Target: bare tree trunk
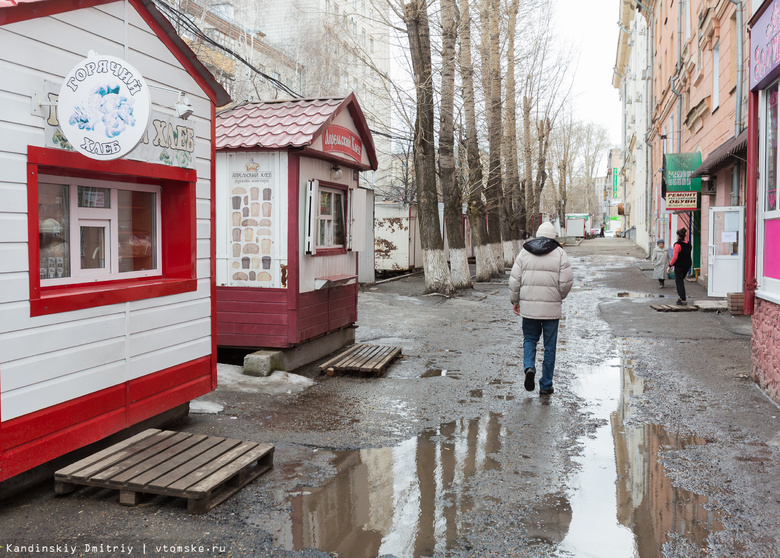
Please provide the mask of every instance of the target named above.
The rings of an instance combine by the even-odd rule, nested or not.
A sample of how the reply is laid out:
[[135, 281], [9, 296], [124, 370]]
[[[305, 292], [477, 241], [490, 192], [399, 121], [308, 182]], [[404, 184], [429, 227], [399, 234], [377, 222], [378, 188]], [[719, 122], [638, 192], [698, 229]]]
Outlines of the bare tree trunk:
[[454, 104], [455, 82], [455, 63], [457, 32], [458, 25], [455, 0], [440, 0], [442, 35], [442, 67], [439, 142], [439, 161], [440, 177], [444, 201], [444, 216], [448, 239], [451, 274], [453, 285], [456, 289], [471, 288], [472, 284], [466, 251], [463, 230], [462, 193], [456, 180], [454, 150]]
[[537, 223], [537, 214], [534, 214], [534, 206], [533, 155], [531, 129], [531, 115], [532, 105], [531, 100], [527, 95], [523, 97], [523, 144], [524, 174], [525, 206], [526, 210], [525, 217], [525, 229], [531, 236], [535, 235], [539, 223]]
[[501, 243], [501, 220], [500, 216], [502, 184], [501, 151], [502, 135], [500, 49], [499, 26], [499, 0], [481, 0], [480, 13], [482, 42], [481, 47], [483, 89], [487, 108], [489, 154], [487, 187], [485, 192], [487, 203], [488, 237], [497, 267], [493, 273], [497, 275], [503, 273], [503, 249]]
[[[515, 98], [516, 94], [515, 73], [515, 37], [519, 7], [519, 0], [511, 0], [509, 7], [507, 54], [506, 99], [505, 110], [505, 129], [504, 138], [505, 144], [506, 180], [504, 184], [505, 208], [505, 219], [508, 229], [507, 234], [504, 238], [505, 265], [512, 265], [514, 259], [519, 252], [521, 236], [519, 218], [519, 214], [524, 213], [524, 203], [520, 202], [522, 195], [518, 164], [516, 106]], [[507, 264], [507, 243], [512, 254]]]
[[436, 185], [434, 136], [434, 110], [430, 34], [426, 0], [414, 0], [404, 6], [404, 19], [406, 24], [414, 73], [417, 98], [417, 115], [415, 124], [414, 153], [415, 179], [417, 186], [418, 209], [421, 244], [423, 252], [426, 292], [437, 292], [450, 295], [454, 290], [444, 253], [438, 213], [438, 199]]
[[549, 148], [549, 140], [552, 127], [552, 121], [548, 118], [543, 118], [537, 124], [537, 139], [538, 143], [537, 164], [537, 171], [536, 180], [533, 187], [534, 193], [534, 203], [533, 208], [535, 216], [539, 215], [541, 195], [544, 188], [547, 176], [546, 165], [546, 161]]
[[482, 199], [483, 183], [483, 174], [477, 134], [473, 70], [471, 51], [471, 22], [469, 0], [460, 0], [460, 24], [459, 28], [460, 54], [459, 58], [462, 84], [462, 94], [466, 125], [466, 146], [469, 176], [468, 183], [468, 213], [472, 234], [472, 242], [475, 254], [477, 281], [489, 281], [496, 267], [489, 247], [486, 223], [486, 210]]

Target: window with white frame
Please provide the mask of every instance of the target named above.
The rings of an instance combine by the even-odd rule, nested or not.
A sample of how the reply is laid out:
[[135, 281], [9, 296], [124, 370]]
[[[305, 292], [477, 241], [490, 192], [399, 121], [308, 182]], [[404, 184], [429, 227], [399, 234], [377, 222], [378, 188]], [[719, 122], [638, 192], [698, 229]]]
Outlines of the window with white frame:
[[113, 280], [161, 275], [160, 236], [161, 190], [160, 186], [109, 182], [81, 178], [75, 179], [42, 175], [39, 180], [38, 192], [40, 276], [42, 286]]
[[345, 191], [336, 189], [319, 187], [319, 202], [317, 230], [317, 246], [324, 248], [338, 248], [345, 247]]

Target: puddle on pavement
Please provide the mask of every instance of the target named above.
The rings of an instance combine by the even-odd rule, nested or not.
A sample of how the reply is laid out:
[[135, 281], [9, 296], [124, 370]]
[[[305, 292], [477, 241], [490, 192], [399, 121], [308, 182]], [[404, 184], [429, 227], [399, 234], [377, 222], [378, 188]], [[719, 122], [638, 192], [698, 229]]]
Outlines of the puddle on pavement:
[[468, 528], [468, 515], [482, 497], [469, 491], [469, 480], [481, 471], [501, 469], [499, 464], [489, 456], [501, 448], [501, 439], [508, 433], [501, 423], [501, 414], [492, 413], [476, 419], [451, 422], [429, 430], [394, 447], [335, 452], [332, 464], [338, 470], [332, 480], [319, 488], [301, 488], [287, 496], [292, 511], [283, 532], [277, 538], [277, 543], [289, 550], [313, 548], [348, 558], [361, 558], [388, 555], [401, 557], [443, 555], [454, 546], [461, 531]]
[[565, 494], [557, 493], [546, 496], [542, 503], [536, 506], [523, 522], [527, 532], [527, 541], [531, 546], [556, 545], [563, 541], [568, 532], [572, 517], [572, 509], [569, 501]]
[[434, 368], [429, 368], [419, 377], [423, 378], [442, 377], [448, 377], [454, 379], [461, 379], [461, 372], [457, 370], [438, 369]]
[[630, 428], [624, 424], [630, 413], [629, 399], [644, 392], [643, 382], [633, 371], [633, 360], [615, 358], [601, 366], [579, 368], [574, 375], [576, 379], [572, 389], [587, 401], [588, 408], [596, 417], [607, 421], [591, 436], [584, 436], [580, 441], [583, 445], [582, 454], [576, 460], [581, 466], [566, 495], [570, 506], [570, 514], [560, 509], [550, 511], [550, 502], [542, 503], [538, 512], [545, 520], [548, 531], [556, 535], [564, 526], [549, 525], [553, 516], [568, 524], [557, 548], [562, 555], [587, 555], [596, 547], [600, 557], [657, 557], [663, 544], [679, 536], [699, 548], [706, 548], [708, 534], [723, 528], [720, 518], [710, 510], [711, 498], [672, 486], [658, 457], [659, 450], [682, 449], [689, 445], [706, 443], [702, 438], [674, 436], [656, 424]]
[[650, 293], [626, 292], [618, 292], [615, 296], [619, 298], [652, 298], [656, 296]]

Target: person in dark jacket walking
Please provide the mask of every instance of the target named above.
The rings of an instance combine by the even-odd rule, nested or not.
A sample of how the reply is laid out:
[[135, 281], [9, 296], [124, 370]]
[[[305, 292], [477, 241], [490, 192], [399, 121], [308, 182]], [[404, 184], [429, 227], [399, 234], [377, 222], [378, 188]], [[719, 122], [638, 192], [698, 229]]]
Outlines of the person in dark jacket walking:
[[539, 382], [539, 395], [549, 395], [553, 393], [553, 378], [559, 321], [562, 315], [562, 301], [570, 292], [573, 282], [573, 273], [567, 254], [555, 239], [556, 235], [554, 226], [548, 221], [539, 226], [536, 237], [525, 243], [514, 263], [509, 280], [510, 300], [515, 314], [522, 316], [525, 382], [525, 389], [532, 392], [535, 388], [536, 356], [538, 340], [543, 336], [544, 356], [542, 367], [542, 376]]
[[677, 242], [675, 242], [673, 255], [669, 265], [669, 272], [674, 268], [676, 288], [679, 298], [676, 303], [678, 305], [687, 305], [687, 300], [684, 281], [692, 265], [692, 260], [691, 256], [692, 250], [691, 245], [686, 240], [687, 232], [687, 228], [682, 228], [677, 231]]

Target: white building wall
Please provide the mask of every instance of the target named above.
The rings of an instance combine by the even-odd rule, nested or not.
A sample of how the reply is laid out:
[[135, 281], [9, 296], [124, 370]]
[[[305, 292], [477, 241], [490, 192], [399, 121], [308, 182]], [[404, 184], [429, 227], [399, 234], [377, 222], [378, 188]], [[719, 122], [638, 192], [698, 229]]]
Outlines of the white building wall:
[[648, 58], [648, 27], [645, 19], [639, 11], [635, 11], [629, 30], [631, 34], [629, 41], [630, 54], [621, 96], [623, 111], [624, 130], [622, 150], [622, 160], [625, 176], [625, 207], [628, 214], [625, 219], [624, 233], [633, 228], [631, 234], [637, 245], [645, 251], [649, 251], [651, 226], [648, 220], [648, 202], [649, 198], [648, 177], [648, 149], [645, 140], [648, 129], [648, 104], [650, 82], [649, 78], [650, 72]]
[[[0, 97], [0, 225], [0, 253], [9, 257], [0, 257], [0, 420], [4, 421], [211, 354], [210, 319], [210, 100], [134, 9], [127, 10], [129, 15], [127, 61], [140, 70], [149, 85], [162, 85], [187, 92], [196, 112], [190, 118], [197, 133], [196, 143], [197, 291], [89, 309], [31, 317], [27, 253], [27, 145], [45, 146], [43, 113], [32, 108], [32, 96], [43, 92], [44, 81], [61, 82], [67, 72], [93, 49], [99, 54], [125, 58], [124, 4], [115, 3], [7, 25], [0, 29]], [[152, 88], [153, 109], [171, 114], [176, 94]]]

